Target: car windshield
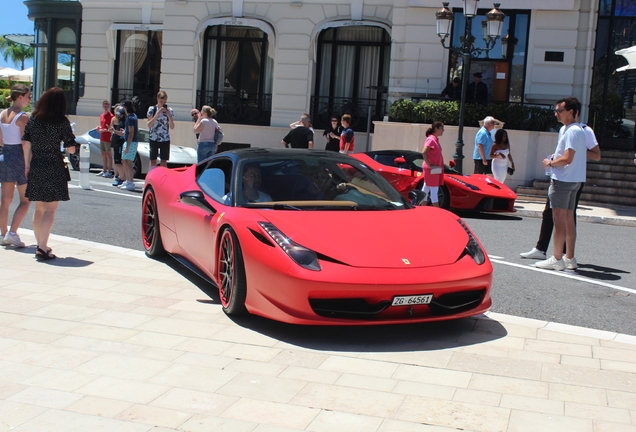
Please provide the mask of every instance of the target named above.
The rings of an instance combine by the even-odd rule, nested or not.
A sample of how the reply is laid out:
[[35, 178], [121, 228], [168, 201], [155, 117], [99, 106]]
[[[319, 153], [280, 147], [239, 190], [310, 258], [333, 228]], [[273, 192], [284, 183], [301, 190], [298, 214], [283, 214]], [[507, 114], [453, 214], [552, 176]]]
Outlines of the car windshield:
[[411, 207], [406, 200], [384, 179], [364, 165], [348, 157], [336, 156], [303, 156], [275, 157], [257, 160], [246, 160], [238, 168], [236, 205], [244, 207], [270, 208], [276, 210], [397, 210]]

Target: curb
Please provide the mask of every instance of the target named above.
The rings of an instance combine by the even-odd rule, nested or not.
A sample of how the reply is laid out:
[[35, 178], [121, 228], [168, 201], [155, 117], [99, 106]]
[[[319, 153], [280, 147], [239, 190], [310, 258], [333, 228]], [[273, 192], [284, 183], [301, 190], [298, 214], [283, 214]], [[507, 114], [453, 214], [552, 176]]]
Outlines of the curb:
[[[611, 225], [620, 226], [636, 227], [636, 218], [629, 218], [601, 216], [586, 215], [578, 214], [577, 217], [577, 221], [582, 222]], [[517, 211], [513, 213], [503, 213], [512, 216], [518, 216], [527, 217], [542, 218], [542, 210], [517, 209]]]

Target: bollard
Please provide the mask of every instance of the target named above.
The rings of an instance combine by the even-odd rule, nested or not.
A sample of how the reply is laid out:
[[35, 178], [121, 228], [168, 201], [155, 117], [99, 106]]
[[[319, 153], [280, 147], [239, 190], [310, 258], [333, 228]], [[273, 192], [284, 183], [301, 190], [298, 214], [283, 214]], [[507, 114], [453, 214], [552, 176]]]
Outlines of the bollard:
[[89, 170], [90, 166], [90, 144], [81, 144], [79, 151], [79, 161], [80, 166], [79, 183], [80, 187], [84, 189], [90, 189], [90, 174]]

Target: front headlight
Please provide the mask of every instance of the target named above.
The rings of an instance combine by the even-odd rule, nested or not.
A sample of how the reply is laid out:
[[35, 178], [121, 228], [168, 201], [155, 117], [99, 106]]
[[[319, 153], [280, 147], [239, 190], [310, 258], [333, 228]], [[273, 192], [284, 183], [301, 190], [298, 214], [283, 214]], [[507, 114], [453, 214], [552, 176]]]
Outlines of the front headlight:
[[469, 239], [463, 254], [467, 254], [472, 257], [476, 264], [480, 265], [485, 262], [485, 255], [483, 249], [482, 249], [469, 228], [466, 224], [462, 219], [458, 219], [459, 224], [463, 227], [467, 234]]
[[302, 267], [314, 271], [320, 271], [321, 269], [315, 252], [300, 245], [291, 240], [287, 237], [277, 228], [272, 223], [266, 222], [259, 222], [259, 224], [264, 230], [292, 260]]

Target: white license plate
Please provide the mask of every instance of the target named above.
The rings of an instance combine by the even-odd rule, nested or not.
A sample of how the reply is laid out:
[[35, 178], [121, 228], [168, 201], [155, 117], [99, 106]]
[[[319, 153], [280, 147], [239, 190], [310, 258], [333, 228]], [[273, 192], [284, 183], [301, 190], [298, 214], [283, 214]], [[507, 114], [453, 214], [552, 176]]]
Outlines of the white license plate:
[[429, 304], [432, 300], [434, 295], [418, 295], [414, 296], [398, 296], [394, 297], [392, 302], [392, 306], [399, 306], [414, 305]]

